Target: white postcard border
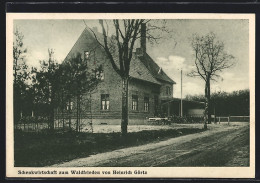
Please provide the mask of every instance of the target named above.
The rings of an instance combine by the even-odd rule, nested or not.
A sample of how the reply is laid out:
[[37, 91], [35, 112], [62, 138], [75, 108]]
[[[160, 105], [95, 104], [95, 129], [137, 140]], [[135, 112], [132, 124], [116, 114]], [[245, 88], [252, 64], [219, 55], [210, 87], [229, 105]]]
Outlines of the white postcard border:
[[[6, 54], [7, 58], [6, 63], [6, 176], [24, 178], [30, 177], [32, 178], [55, 177], [66, 178], [64, 177], [85, 178], [136, 178], [255, 178], [255, 14], [199, 14], [179, 13], [175, 14], [171, 13], [102, 13], [7, 13], [6, 16]], [[93, 167], [71, 168], [50, 168], [46, 167], [42, 168], [36, 167], [14, 167], [14, 142], [13, 119], [13, 87], [12, 82], [13, 73], [12, 69], [13, 65], [12, 57], [13, 29], [13, 20], [16, 19], [115, 19], [113, 18], [120, 19], [141, 19], [193, 19], [249, 19], [249, 67], [250, 99], [250, 167], [137, 167]], [[79, 174], [75, 175], [69, 174], [19, 174], [19, 170], [24, 171], [64, 171], [77, 170], [100, 171], [100, 174]], [[133, 174], [112, 174], [108, 175], [102, 174], [102, 171], [112, 171], [115, 170], [119, 170], [121, 171], [128, 170], [133, 172]], [[134, 170], [146, 171], [148, 174], [134, 174]]]

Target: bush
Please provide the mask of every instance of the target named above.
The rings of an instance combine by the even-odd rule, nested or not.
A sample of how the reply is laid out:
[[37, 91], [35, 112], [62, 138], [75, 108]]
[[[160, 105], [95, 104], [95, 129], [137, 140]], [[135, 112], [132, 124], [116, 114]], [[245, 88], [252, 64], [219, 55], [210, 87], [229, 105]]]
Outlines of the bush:
[[170, 117], [171, 123], [177, 123], [188, 124], [199, 123], [203, 123], [203, 117], [187, 116], [179, 117], [181, 116], [172, 116]]
[[81, 132], [59, 133], [52, 133], [48, 130], [41, 131], [40, 133], [28, 133], [17, 130], [14, 136], [14, 149], [15, 167], [38, 167], [47, 166], [79, 158], [87, 157], [94, 154], [105, 152], [128, 147], [136, 146], [168, 139], [185, 135], [203, 132], [203, 129], [195, 128], [184, 128], [180, 129], [156, 130], [129, 133], [124, 137], [122, 137], [121, 133], [111, 133], [107, 134], [103, 133], [85, 133]]

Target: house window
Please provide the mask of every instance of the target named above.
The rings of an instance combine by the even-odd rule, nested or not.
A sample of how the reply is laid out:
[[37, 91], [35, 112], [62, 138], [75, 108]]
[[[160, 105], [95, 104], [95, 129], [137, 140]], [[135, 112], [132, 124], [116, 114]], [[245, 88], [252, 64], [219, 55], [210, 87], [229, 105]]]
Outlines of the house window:
[[144, 97], [144, 111], [149, 111], [149, 97]]
[[138, 96], [136, 95], [132, 95], [132, 110], [138, 110]]
[[85, 60], [89, 58], [89, 51], [85, 51], [84, 54], [84, 58]]
[[171, 90], [169, 86], [166, 86], [166, 95], [171, 95]]
[[104, 73], [103, 66], [101, 65], [96, 69], [95, 70], [95, 75], [96, 79], [103, 80], [104, 80]]
[[73, 106], [73, 102], [67, 102], [66, 109], [68, 110], [72, 110]]
[[109, 94], [101, 94], [101, 109], [104, 110], [109, 110]]
[[95, 74], [96, 78], [96, 79], [103, 80], [104, 80], [104, 74], [103, 70], [96, 70]]
[[100, 73], [100, 80], [104, 80], [104, 72], [103, 69]]

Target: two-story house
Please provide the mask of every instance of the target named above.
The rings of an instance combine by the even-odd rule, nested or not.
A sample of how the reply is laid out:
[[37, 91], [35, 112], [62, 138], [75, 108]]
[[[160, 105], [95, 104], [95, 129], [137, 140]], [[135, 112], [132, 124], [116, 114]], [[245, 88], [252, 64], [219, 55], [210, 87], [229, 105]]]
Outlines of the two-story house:
[[[94, 69], [101, 66], [102, 70], [97, 72], [102, 72], [100, 83], [91, 94], [87, 94], [84, 97], [81, 114], [82, 122], [80, 123], [88, 123], [90, 118], [93, 124], [121, 124], [122, 98], [122, 81], [119, 75], [115, 72], [102, 47], [98, 43], [92, 32], [86, 28], [80, 36], [65, 59], [66, 60], [77, 53], [81, 53], [90, 68]], [[172, 99], [173, 97], [173, 85], [176, 83], [169, 77], [165, 73], [147, 53], [146, 50], [146, 37], [141, 37], [140, 42], [141, 48], [136, 49], [130, 64], [129, 96], [128, 100], [129, 116], [129, 124], [145, 124], [147, 121], [147, 117], [153, 117], [163, 113], [167, 113], [171, 110], [162, 111], [161, 104]], [[146, 26], [142, 24], [141, 31], [144, 36], [146, 32]], [[98, 35], [103, 36], [94, 27], [93, 31]], [[74, 101], [69, 104], [71, 107], [76, 106], [75, 101]], [[75, 115], [72, 111], [72, 118], [75, 119]]]

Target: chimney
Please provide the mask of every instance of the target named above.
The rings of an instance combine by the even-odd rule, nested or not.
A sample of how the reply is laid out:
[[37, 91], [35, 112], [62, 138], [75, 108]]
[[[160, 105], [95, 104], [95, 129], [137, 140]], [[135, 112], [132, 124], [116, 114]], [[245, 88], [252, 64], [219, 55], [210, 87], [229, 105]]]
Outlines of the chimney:
[[141, 25], [141, 43], [140, 41], [141, 45], [141, 48], [144, 54], [145, 52], [146, 54], [146, 25], [147, 24], [143, 23]]

